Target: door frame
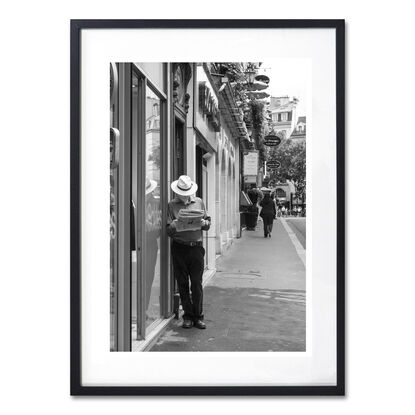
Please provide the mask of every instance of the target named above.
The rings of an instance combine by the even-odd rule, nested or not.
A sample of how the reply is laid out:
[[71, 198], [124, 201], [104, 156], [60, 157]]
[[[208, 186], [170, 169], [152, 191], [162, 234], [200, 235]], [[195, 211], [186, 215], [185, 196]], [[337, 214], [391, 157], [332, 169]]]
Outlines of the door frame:
[[131, 75], [135, 74], [139, 80], [138, 108], [137, 153], [133, 156], [137, 157], [137, 186], [136, 190], [137, 198], [137, 209], [135, 225], [137, 264], [135, 277], [137, 282], [137, 336], [135, 340], [146, 340], [146, 303], [145, 299], [146, 291], [146, 255], [145, 214], [138, 214], [138, 212], [145, 213], [145, 197], [137, 197], [145, 194], [146, 170], [146, 91], [148, 87], [160, 100], [160, 204], [161, 212], [160, 253], [160, 317], [149, 327], [155, 327], [159, 321], [168, 316], [169, 304], [169, 287], [168, 278], [162, 277], [168, 274], [167, 235], [162, 225], [167, 222], [167, 163], [168, 159], [167, 152], [168, 147], [167, 140], [168, 125], [167, 112], [167, 95], [154, 84], [145, 72], [138, 64], [133, 63]]

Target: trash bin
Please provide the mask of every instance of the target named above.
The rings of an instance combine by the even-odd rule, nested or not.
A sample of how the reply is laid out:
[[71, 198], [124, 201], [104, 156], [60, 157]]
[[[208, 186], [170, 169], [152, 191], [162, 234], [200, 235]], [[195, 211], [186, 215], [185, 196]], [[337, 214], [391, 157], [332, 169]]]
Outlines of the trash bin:
[[245, 218], [247, 230], [255, 230], [255, 229], [257, 225], [258, 211], [258, 207], [255, 205], [249, 207], [247, 212], [245, 214]]
[[246, 226], [246, 211], [240, 211], [240, 224], [242, 230], [242, 227]]

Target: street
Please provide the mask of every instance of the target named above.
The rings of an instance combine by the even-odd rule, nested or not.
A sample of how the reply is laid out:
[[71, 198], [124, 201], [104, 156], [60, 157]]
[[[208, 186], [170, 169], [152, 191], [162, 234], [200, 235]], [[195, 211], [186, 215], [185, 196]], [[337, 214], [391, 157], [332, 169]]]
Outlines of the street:
[[286, 221], [288, 223], [300, 242], [304, 249], [306, 248], [306, 218], [302, 217], [297, 218], [296, 217], [292, 218], [287, 218]]
[[[181, 327], [181, 319], [172, 321], [164, 333], [150, 351], [304, 351], [306, 346], [305, 305], [305, 267], [289, 234], [298, 234], [301, 245], [305, 247], [305, 218], [279, 219], [274, 222], [272, 238], [263, 238], [262, 222], [259, 222], [255, 231], [244, 231], [242, 237], [234, 242], [230, 249], [218, 259], [217, 272], [204, 288], [204, 309], [207, 330], [198, 330], [197, 328], [185, 329]], [[287, 225], [284, 221], [288, 223], [293, 232], [287, 232]]]

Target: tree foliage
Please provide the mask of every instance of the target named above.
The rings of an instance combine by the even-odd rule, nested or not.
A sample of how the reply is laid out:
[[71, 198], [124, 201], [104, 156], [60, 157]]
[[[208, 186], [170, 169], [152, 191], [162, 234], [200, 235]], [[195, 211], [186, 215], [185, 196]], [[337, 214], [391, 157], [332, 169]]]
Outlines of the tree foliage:
[[261, 162], [265, 161], [266, 157], [266, 152], [264, 144], [265, 117], [264, 104], [253, 99], [250, 103], [250, 117], [252, 121], [252, 127], [253, 125], [252, 134], [253, 138], [255, 142], [256, 147], [259, 151], [259, 158]]
[[285, 139], [279, 146], [269, 149], [268, 154], [267, 161], [277, 161], [281, 163], [281, 168], [270, 170], [270, 185], [280, 183], [284, 183], [288, 180], [292, 180], [296, 187], [297, 196], [302, 197], [305, 195], [306, 187], [306, 146], [305, 142], [296, 142], [290, 139]]
[[160, 145], [152, 147], [152, 152], [151, 152], [148, 157], [148, 161], [152, 161], [159, 170], [161, 165], [160, 154]]
[[264, 162], [266, 154], [264, 143], [264, 133], [266, 121], [265, 110], [265, 106], [263, 102], [249, 97], [248, 92], [248, 79], [246, 73], [247, 69], [257, 69], [258, 63], [249, 62], [245, 63], [233, 62], [228, 62], [224, 63], [215, 63], [216, 72], [228, 78], [236, 104], [243, 115], [244, 121], [248, 129], [252, 131], [252, 138], [255, 144], [254, 148], [258, 149], [260, 162]]

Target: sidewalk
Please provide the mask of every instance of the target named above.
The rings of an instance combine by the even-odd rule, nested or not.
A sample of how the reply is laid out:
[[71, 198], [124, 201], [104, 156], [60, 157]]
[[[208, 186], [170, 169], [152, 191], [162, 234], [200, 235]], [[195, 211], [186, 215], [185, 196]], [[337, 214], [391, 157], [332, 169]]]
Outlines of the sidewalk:
[[256, 231], [244, 231], [242, 238], [236, 240], [228, 251], [218, 261], [216, 274], [204, 289], [204, 311], [207, 330], [201, 330], [196, 328], [186, 329], [181, 328], [181, 319], [172, 321], [164, 333], [150, 351], [305, 351], [305, 268], [282, 222], [279, 218], [274, 223], [272, 238], [263, 238], [262, 221], [258, 225]]

